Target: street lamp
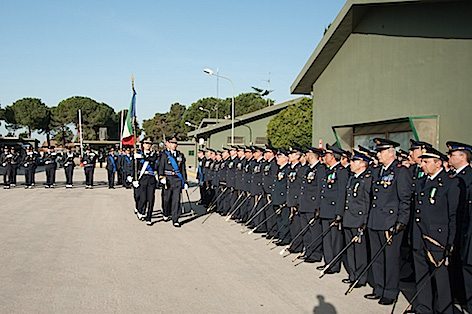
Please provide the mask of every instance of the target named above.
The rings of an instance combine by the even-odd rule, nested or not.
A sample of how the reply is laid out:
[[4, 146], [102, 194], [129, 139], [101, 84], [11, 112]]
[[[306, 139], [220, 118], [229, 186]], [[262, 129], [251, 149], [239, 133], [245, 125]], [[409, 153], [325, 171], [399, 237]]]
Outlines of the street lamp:
[[185, 121], [184, 124], [190, 127], [197, 128], [198, 128], [198, 126], [188, 121]]
[[202, 111], [204, 111], [208, 113], [208, 118], [211, 118], [211, 111], [207, 109], [200, 106], [198, 109]]
[[213, 76], [224, 79], [230, 82], [231, 84], [232, 90], [232, 94], [231, 113], [231, 145], [234, 145], [234, 123], [235, 113], [234, 94], [234, 85], [231, 79], [227, 77], [219, 75], [219, 74], [214, 72], [212, 69], [206, 68], [202, 71], [208, 75]]

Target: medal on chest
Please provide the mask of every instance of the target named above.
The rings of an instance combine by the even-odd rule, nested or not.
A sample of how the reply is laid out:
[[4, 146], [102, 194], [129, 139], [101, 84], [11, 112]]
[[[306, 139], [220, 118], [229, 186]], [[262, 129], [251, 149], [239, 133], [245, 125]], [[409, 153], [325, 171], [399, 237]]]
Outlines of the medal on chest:
[[278, 172], [277, 177], [280, 182], [285, 176], [285, 173], [283, 172]]
[[306, 178], [308, 183], [311, 183], [315, 178], [315, 172], [313, 171], [311, 171], [308, 173]]
[[380, 182], [380, 186], [381, 184], [384, 188], [388, 188], [391, 184], [392, 185], [394, 179], [394, 175], [395, 174], [391, 173], [390, 174], [382, 176]]
[[290, 182], [294, 182], [296, 177], [296, 173], [297, 172], [293, 171], [289, 173], [288, 178]]

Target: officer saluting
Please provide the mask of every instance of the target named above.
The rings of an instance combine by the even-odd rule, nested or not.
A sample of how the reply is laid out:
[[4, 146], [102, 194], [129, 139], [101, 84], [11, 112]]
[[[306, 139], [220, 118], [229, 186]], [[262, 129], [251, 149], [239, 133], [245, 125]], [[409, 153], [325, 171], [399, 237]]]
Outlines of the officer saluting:
[[374, 171], [373, 182], [372, 203], [368, 223], [371, 250], [372, 254], [378, 252], [389, 238], [389, 245], [385, 247], [384, 252], [373, 262], [372, 269], [374, 284], [373, 293], [365, 295], [367, 299], [376, 300], [380, 299], [378, 304], [387, 305], [393, 304], [399, 293], [399, 278], [400, 248], [403, 232], [408, 222], [409, 218], [411, 195], [411, 178], [407, 168], [401, 165], [396, 159], [395, 148], [400, 144], [390, 140], [379, 138], [375, 138], [376, 149], [380, 167]]
[[[415, 194], [415, 205], [412, 242], [413, 246], [413, 254], [417, 289], [420, 289], [416, 300], [415, 311], [419, 313], [453, 313], [453, 305], [448, 272], [446, 267], [452, 251], [456, 230], [456, 214], [460, 192], [458, 179], [449, 177], [442, 165], [447, 157], [432, 147], [426, 146], [420, 156], [422, 169], [427, 176], [423, 176], [417, 183]], [[434, 295], [431, 277], [433, 270], [437, 296]]]
[[[458, 230], [456, 238], [455, 250], [453, 252], [453, 257], [455, 261], [453, 267], [462, 268], [462, 273], [465, 287], [465, 296], [467, 303], [469, 313], [472, 313], [472, 220], [472, 170], [471, 166], [472, 158], [472, 146], [467, 144], [450, 141], [446, 143], [449, 150], [449, 165], [453, 167], [452, 176], [456, 178], [460, 181], [460, 192], [459, 205], [457, 213]], [[457, 269], [454, 269], [454, 275], [457, 275]]]
[[164, 185], [164, 198], [167, 206], [170, 206], [172, 217], [174, 227], [180, 227], [179, 219], [181, 211], [180, 204], [182, 189], [188, 189], [185, 157], [181, 152], [177, 150], [177, 139], [173, 137], [167, 139], [168, 148], [163, 153], [159, 163], [159, 169], [158, 173], [160, 182]]

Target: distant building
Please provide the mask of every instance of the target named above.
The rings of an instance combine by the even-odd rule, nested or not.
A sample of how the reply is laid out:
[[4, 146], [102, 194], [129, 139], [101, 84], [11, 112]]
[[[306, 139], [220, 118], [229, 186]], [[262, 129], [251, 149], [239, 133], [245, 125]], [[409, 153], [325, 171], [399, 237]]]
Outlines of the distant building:
[[335, 19], [291, 86], [291, 93], [296, 94], [312, 95], [314, 100], [313, 121], [313, 140], [316, 144], [320, 138], [327, 142], [337, 141], [344, 147], [371, 144], [370, 139], [377, 136], [386, 137], [399, 142], [406, 148], [410, 137], [430, 142], [444, 152], [447, 139], [471, 143], [472, 135], [470, 124], [472, 117], [472, 95], [470, 91], [472, 72], [472, 1], [439, 0], [435, 1], [419, 0], [348, 0]]
[[[234, 128], [234, 145], [260, 145], [267, 144], [267, 126], [269, 122], [274, 116], [287, 107], [300, 101], [303, 98], [297, 98], [292, 100], [270, 106], [264, 108], [241, 116], [235, 117]], [[209, 147], [217, 149], [231, 144], [231, 119], [223, 120], [219, 120], [219, 123], [206, 125], [204, 121], [209, 119], [204, 119], [198, 128], [188, 133], [188, 138], [194, 138], [196, 143], [203, 147]]]

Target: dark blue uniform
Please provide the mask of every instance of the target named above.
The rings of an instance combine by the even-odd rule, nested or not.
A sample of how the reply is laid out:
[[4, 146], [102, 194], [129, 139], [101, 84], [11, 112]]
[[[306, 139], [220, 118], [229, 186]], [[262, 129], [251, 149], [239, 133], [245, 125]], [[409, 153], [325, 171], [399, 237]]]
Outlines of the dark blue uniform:
[[[411, 177], [407, 169], [400, 165], [398, 161], [394, 160], [386, 169], [381, 165], [373, 174], [372, 200], [370, 213], [367, 226], [369, 230], [370, 245], [372, 254], [375, 254], [386, 241], [386, 233], [398, 223], [408, 225], [411, 197]], [[403, 231], [394, 237], [391, 245], [387, 246], [383, 254], [376, 259], [372, 267], [372, 272], [375, 284], [373, 293], [377, 296], [393, 300], [397, 298], [399, 290], [400, 247]]]
[[[415, 310], [419, 313], [453, 313], [453, 306], [448, 271], [443, 263], [446, 256], [446, 251], [452, 248], [456, 232], [456, 215], [460, 191], [458, 179], [450, 178], [445, 171], [441, 170], [434, 178], [424, 177], [419, 180], [416, 186], [414, 219], [412, 240], [416, 282], [417, 288], [425, 285], [415, 302]], [[434, 277], [437, 295], [434, 294], [429, 274], [438, 266], [440, 267], [435, 271]]]
[[280, 245], [285, 245], [289, 244], [291, 239], [289, 226], [290, 222], [289, 220], [290, 210], [287, 206], [287, 187], [288, 181], [289, 163], [288, 163], [278, 169], [276, 180], [274, 182], [272, 193], [271, 192], [272, 198], [273, 208], [277, 215], [277, 222], [278, 232], [277, 236]]
[[[334, 219], [338, 216], [342, 217], [344, 212], [344, 208], [346, 192], [346, 187], [348, 179], [348, 170], [338, 162], [330, 168], [327, 167], [320, 191], [320, 215], [323, 231], [327, 230]], [[323, 239], [323, 253], [325, 263], [330, 263], [333, 258], [338, 254], [343, 247], [343, 232], [338, 228], [332, 227]], [[340, 263], [338, 262], [329, 269], [333, 272], [340, 272]]]
[[[313, 165], [308, 164], [303, 169], [303, 174], [300, 191], [299, 208], [302, 228], [306, 226], [315, 216], [316, 209], [319, 209], [320, 203], [320, 190], [326, 169], [324, 165], [320, 162]], [[318, 218], [307, 230], [303, 236], [303, 244], [305, 248], [305, 262], [312, 262], [321, 261], [322, 257], [322, 241], [321, 239], [315, 243], [311, 243], [314, 239], [320, 235], [322, 231], [321, 221]]]

